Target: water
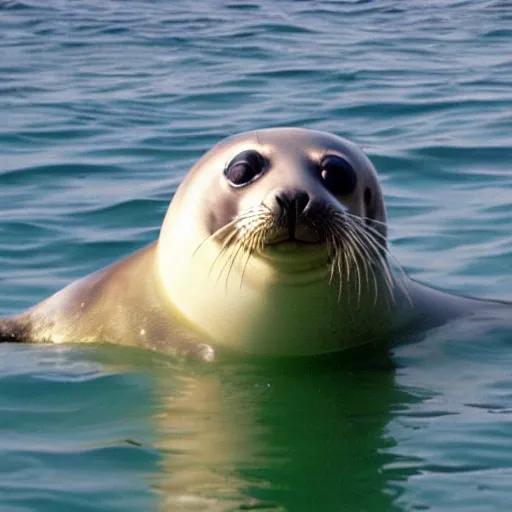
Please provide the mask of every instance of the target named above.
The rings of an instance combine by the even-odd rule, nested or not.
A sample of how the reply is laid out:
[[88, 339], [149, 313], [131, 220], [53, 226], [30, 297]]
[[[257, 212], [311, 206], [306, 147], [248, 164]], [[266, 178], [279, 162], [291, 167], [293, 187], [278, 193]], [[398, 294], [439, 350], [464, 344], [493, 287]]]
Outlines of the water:
[[[0, 0], [0, 212], [0, 313], [17, 313], [73, 280], [155, 239], [168, 203], [181, 178], [195, 160], [221, 138], [247, 129], [289, 125], [329, 130], [360, 143], [379, 170], [387, 203], [393, 252], [411, 276], [440, 288], [490, 298], [512, 300], [512, 56], [512, 5], [508, 0], [456, 1], [305, 2], [286, 0], [152, 2]], [[386, 510], [507, 510], [512, 504], [512, 330], [493, 325], [473, 331], [465, 324], [436, 330], [421, 343], [395, 349], [389, 360], [365, 367], [341, 368], [324, 360], [297, 365], [264, 365], [242, 361], [204, 367], [180, 365], [164, 356], [116, 347], [56, 347], [0, 346], [0, 509], [8, 511], [107, 510], [224, 510], [256, 508], [297, 511]]]

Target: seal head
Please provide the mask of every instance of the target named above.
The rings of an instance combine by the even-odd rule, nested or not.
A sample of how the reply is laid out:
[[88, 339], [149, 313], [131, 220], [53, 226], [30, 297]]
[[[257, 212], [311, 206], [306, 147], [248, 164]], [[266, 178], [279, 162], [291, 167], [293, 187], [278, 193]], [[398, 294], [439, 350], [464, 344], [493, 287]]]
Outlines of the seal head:
[[[157, 247], [158, 271], [168, 298], [184, 317], [216, 344], [258, 353], [300, 355], [336, 351], [374, 339], [391, 328], [390, 305], [395, 285], [386, 264], [386, 212], [377, 174], [369, 159], [351, 142], [331, 134], [303, 129], [283, 128], [244, 133], [224, 140], [201, 158], [179, 187], [164, 220]], [[373, 322], [368, 321], [369, 307], [373, 313]]]

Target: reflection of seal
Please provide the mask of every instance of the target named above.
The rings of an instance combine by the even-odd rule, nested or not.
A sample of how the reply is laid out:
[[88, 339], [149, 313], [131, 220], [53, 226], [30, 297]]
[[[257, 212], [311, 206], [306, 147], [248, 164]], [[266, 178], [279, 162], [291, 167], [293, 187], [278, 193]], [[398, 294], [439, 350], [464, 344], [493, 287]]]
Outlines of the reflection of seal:
[[211, 355], [209, 347], [227, 346], [247, 352], [280, 355], [301, 355], [333, 352], [387, 337], [410, 327], [435, 325], [473, 309], [477, 301], [448, 295], [417, 284], [392, 267], [386, 244], [386, 213], [376, 173], [369, 159], [353, 144], [328, 133], [298, 129], [274, 129], [246, 133], [227, 139], [208, 152], [186, 176], [170, 205], [157, 242], [111, 266], [74, 283], [23, 314], [0, 324], [4, 340], [67, 342], [74, 341], [106, 341], [183, 352], [199, 350], [202, 355]]

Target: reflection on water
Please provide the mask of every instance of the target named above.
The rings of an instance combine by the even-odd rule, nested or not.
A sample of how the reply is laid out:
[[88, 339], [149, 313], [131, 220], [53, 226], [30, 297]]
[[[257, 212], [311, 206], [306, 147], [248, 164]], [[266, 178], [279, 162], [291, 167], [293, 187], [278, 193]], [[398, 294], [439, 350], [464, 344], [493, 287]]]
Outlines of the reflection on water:
[[[394, 459], [388, 452], [394, 442], [387, 432], [387, 425], [395, 411], [401, 408], [413, 398], [395, 387], [393, 370], [388, 364], [353, 372], [341, 368], [334, 362], [309, 360], [301, 362], [268, 364], [233, 361], [187, 369], [161, 363], [154, 373], [156, 411], [153, 418], [158, 437], [157, 446], [162, 456], [162, 472], [155, 482], [166, 510], [207, 510], [256, 509], [310, 511], [321, 505], [321, 510], [391, 510], [396, 491], [388, 483], [389, 475], [382, 469]], [[403, 469], [395, 478], [406, 478], [409, 472]]]
[[[214, 511], [260, 509], [297, 511], [388, 510], [422, 510], [435, 503], [442, 509], [462, 506], [464, 510], [484, 510], [489, 495], [506, 509], [509, 493], [512, 411], [512, 382], [510, 378], [512, 329], [483, 319], [478, 322], [456, 322], [429, 333], [425, 339], [393, 349], [394, 356], [350, 363], [330, 356], [293, 361], [247, 361], [230, 358], [210, 364], [183, 363], [157, 353], [119, 347], [95, 346], [1, 346], [0, 383], [0, 467], [5, 475], [0, 484], [0, 498], [7, 507], [33, 503], [36, 510], [114, 510], [118, 511], [163, 510], [201, 510]], [[447, 486], [458, 490], [456, 494], [446, 492]]]
[[[151, 427], [155, 440], [153, 446], [159, 453], [159, 470], [148, 480], [162, 510], [240, 510], [257, 509], [301, 511], [379, 510], [423, 510], [433, 501], [450, 506], [460, 502], [468, 511], [479, 499], [470, 493], [463, 498], [444, 494], [443, 473], [456, 488], [492, 489], [497, 503], [507, 501], [502, 474], [508, 467], [508, 452], [499, 455], [504, 447], [512, 447], [508, 415], [512, 409], [512, 384], [502, 365], [507, 347], [512, 336], [508, 319], [500, 325], [495, 318], [484, 317], [470, 321], [456, 321], [393, 350], [393, 360], [385, 356], [353, 364], [331, 357], [293, 361], [247, 361], [231, 359], [209, 364], [182, 364], [156, 354], [114, 348], [99, 352], [105, 368], [151, 375]], [[468, 438], [455, 441], [462, 424], [478, 446], [468, 446]], [[494, 343], [481, 343], [492, 336]], [[104, 358], [109, 353], [114, 365]]]

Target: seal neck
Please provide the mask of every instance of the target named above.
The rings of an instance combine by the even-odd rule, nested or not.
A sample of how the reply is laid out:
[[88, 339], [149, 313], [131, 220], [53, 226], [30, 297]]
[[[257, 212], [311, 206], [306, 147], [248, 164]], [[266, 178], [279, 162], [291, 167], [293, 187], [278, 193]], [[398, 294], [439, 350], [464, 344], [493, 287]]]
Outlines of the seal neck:
[[[381, 332], [390, 321], [390, 311], [383, 301], [385, 295], [380, 289], [377, 295], [371, 289], [372, 281], [365, 281], [366, 288], [358, 289], [354, 271], [351, 280], [347, 277], [330, 282], [330, 268], [327, 252], [320, 247], [312, 247], [308, 252], [293, 246], [269, 250], [247, 259], [247, 255], [223, 254], [216, 243], [207, 240], [198, 251], [172, 251], [170, 246], [158, 245], [158, 270], [167, 296], [173, 306], [215, 345], [221, 345], [245, 352], [269, 355], [310, 355], [338, 351], [376, 338], [375, 327]], [[369, 310], [373, 321], [368, 321]]]

